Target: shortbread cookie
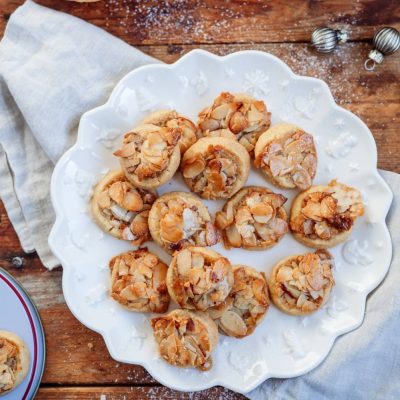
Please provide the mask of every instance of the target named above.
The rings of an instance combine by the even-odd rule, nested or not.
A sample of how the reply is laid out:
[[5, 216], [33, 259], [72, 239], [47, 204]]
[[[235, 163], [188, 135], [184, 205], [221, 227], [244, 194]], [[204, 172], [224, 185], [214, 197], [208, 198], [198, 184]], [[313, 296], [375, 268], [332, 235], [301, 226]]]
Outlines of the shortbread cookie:
[[18, 386], [23, 380], [27, 374], [29, 367], [30, 360], [29, 351], [26, 345], [20, 337], [14, 333], [7, 331], [0, 331], [0, 396], [8, 393]]
[[125, 134], [122, 148], [114, 152], [115, 156], [119, 157], [122, 168], [128, 180], [137, 187], [148, 188], [156, 188], [170, 180], [173, 176], [178, 168], [180, 163], [180, 151], [179, 142], [183, 131], [179, 128], [175, 128], [161, 127], [149, 124], [145, 124], [137, 127], [130, 132]]
[[110, 294], [112, 298], [131, 311], [146, 312], [163, 313], [168, 310], [170, 299], [166, 285], [166, 277], [168, 266], [164, 263], [155, 255], [150, 252], [145, 248], [137, 250], [123, 253], [111, 259], [109, 265], [111, 276]]
[[254, 150], [258, 137], [270, 127], [270, 115], [265, 104], [262, 100], [258, 100], [247, 94], [232, 94], [227, 92], [223, 92], [214, 100], [213, 104], [199, 113], [199, 119], [198, 123], [203, 136], [212, 137], [223, 137], [232, 138], [236, 140], [245, 147], [252, 157], [254, 154]]
[[232, 290], [226, 300], [218, 306], [208, 309], [207, 311], [211, 317], [216, 323], [220, 330], [223, 334], [237, 338], [243, 338], [253, 333], [255, 329], [262, 321], [268, 309], [269, 305], [268, 285], [264, 274], [257, 271], [250, 267], [242, 265], [233, 265], [234, 282]]
[[318, 250], [314, 253], [309, 253], [301, 255], [289, 256], [278, 263], [274, 268], [270, 277], [269, 284], [271, 299], [277, 307], [286, 313], [293, 315], [306, 315], [319, 310], [327, 300], [334, 284], [333, 274], [332, 276], [333, 259], [332, 255], [326, 250]]
[[225, 247], [228, 249], [232, 247], [238, 247], [250, 250], [260, 250], [272, 247], [288, 232], [288, 218], [283, 206], [287, 199], [283, 195], [275, 193], [266, 188], [258, 186], [250, 186], [242, 189], [233, 196], [216, 215], [215, 224], [222, 232]]
[[175, 253], [168, 270], [167, 277], [167, 287], [172, 299], [182, 308], [191, 309], [195, 309], [203, 311], [211, 307], [221, 304], [228, 297], [233, 285], [233, 278], [232, 267], [228, 259], [215, 251], [202, 247], [189, 247]]
[[192, 146], [187, 150], [182, 159], [181, 168], [184, 179], [191, 191], [206, 199], [225, 199], [230, 197], [243, 187], [248, 177], [250, 170], [250, 158], [246, 150], [241, 144], [234, 140], [223, 137], [208, 137], [200, 139]]
[[174, 110], [161, 110], [152, 113], [145, 118], [142, 122], [142, 124], [151, 124], [156, 125], [162, 127], [166, 127], [176, 129], [181, 129], [182, 133], [179, 142], [180, 149], [182, 154], [192, 145], [197, 141], [199, 134], [198, 129], [194, 123], [189, 119], [183, 116]]
[[345, 241], [352, 231], [355, 220], [364, 213], [364, 207], [362, 202], [361, 193], [356, 189], [332, 180], [328, 185], [324, 186], [321, 185], [312, 187], [306, 191], [299, 194], [293, 201], [292, 206], [290, 220], [290, 227], [296, 239], [307, 246], [315, 248], [331, 248]]
[[163, 195], [154, 203], [150, 211], [149, 218], [149, 228], [154, 241], [171, 253], [176, 250], [179, 250], [188, 246], [211, 246], [217, 243], [220, 239], [220, 235], [218, 231], [211, 222], [211, 218], [207, 208], [198, 197], [190, 193], [182, 192], [171, 192]]
[[193, 312], [186, 310], [181, 310], [177, 309], [166, 315], [154, 318], [150, 321], [154, 332], [155, 339], [159, 347], [159, 351], [162, 358], [170, 364], [175, 366], [189, 368], [197, 368], [201, 370], [209, 370], [212, 366], [211, 354], [218, 344], [218, 330], [215, 324], [207, 314], [202, 312]]
[[151, 189], [135, 188], [126, 178], [121, 170], [110, 172], [99, 181], [95, 189], [91, 202], [91, 208], [93, 217], [102, 230], [119, 239], [130, 240], [135, 245], [139, 245], [151, 239], [148, 226], [148, 217], [151, 206], [157, 197], [156, 191]]
[[261, 135], [258, 140], [255, 149], [255, 166], [261, 169], [270, 182], [277, 186], [290, 189], [297, 188], [304, 190], [310, 187], [315, 176], [317, 167], [317, 155], [314, 143], [313, 136], [306, 132], [296, 126], [284, 123], [273, 126]]

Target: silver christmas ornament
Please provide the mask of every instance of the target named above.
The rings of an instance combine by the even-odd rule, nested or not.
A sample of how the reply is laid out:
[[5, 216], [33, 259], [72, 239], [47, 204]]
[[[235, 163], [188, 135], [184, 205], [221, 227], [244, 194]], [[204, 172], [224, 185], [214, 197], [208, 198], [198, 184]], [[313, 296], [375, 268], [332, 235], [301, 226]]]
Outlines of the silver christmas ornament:
[[375, 68], [376, 64], [380, 64], [383, 60], [385, 55], [393, 54], [395, 52], [400, 48], [400, 34], [395, 28], [389, 27], [384, 27], [375, 33], [373, 39], [373, 43], [374, 49], [369, 52], [368, 58], [365, 62], [364, 67], [368, 70], [372, 70]]
[[336, 30], [326, 27], [321, 27], [314, 30], [311, 36], [311, 42], [315, 49], [320, 52], [327, 53], [332, 52], [338, 44], [344, 44], [348, 39], [348, 35], [346, 31], [342, 30]]

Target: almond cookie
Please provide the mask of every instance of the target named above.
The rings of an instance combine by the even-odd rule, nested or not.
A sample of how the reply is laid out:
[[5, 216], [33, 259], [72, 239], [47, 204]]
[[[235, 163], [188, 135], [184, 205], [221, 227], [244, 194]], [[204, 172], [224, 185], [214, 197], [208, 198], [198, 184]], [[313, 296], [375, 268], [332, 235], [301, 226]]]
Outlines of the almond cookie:
[[207, 208], [200, 199], [191, 193], [181, 192], [171, 192], [163, 195], [155, 201], [150, 211], [149, 218], [149, 228], [154, 241], [171, 253], [176, 250], [179, 250], [188, 246], [211, 246], [217, 243], [220, 239], [220, 235], [218, 231], [211, 222], [211, 218]]
[[159, 347], [159, 351], [162, 358], [170, 364], [175, 366], [189, 368], [197, 368], [204, 371], [209, 370], [212, 366], [211, 354], [218, 344], [218, 330], [215, 324], [207, 314], [202, 312], [194, 312], [176, 309], [168, 314], [163, 316], [152, 318], [151, 323], [154, 333], [155, 339]]
[[254, 154], [254, 150], [258, 137], [270, 127], [270, 115], [264, 102], [245, 94], [232, 94], [227, 92], [223, 92], [216, 98], [211, 106], [206, 108], [199, 113], [199, 119], [198, 124], [203, 136], [212, 137], [223, 137], [232, 138], [236, 140], [245, 147], [252, 157]]
[[27, 374], [29, 368], [30, 358], [28, 348], [20, 337], [14, 333], [0, 330], [0, 396], [10, 392], [20, 384]]
[[232, 247], [237, 247], [250, 250], [260, 250], [272, 247], [277, 243], [288, 230], [287, 214], [282, 205], [288, 200], [283, 195], [275, 193], [266, 188], [257, 186], [250, 186], [242, 189], [233, 196], [216, 215], [215, 224], [222, 232], [225, 247], [228, 249]]
[[317, 156], [313, 138], [314, 137], [296, 126], [284, 123], [273, 126], [260, 136], [255, 147], [255, 166], [261, 169], [264, 174], [273, 184], [283, 188], [293, 189], [294, 188], [305, 190], [311, 186], [316, 173], [317, 165]]
[[222, 137], [207, 137], [200, 139], [192, 146], [187, 150], [182, 159], [181, 168], [184, 179], [191, 191], [196, 193], [206, 199], [218, 199], [229, 198], [244, 186], [250, 171], [250, 158], [245, 148], [235, 140]]
[[137, 250], [123, 253], [111, 259], [109, 265], [111, 276], [110, 294], [112, 298], [131, 311], [144, 312], [164, 313], [168, 310], [170, 299], [166, 285], [166, 277], [168, 266], [164, 263], [155, 255], [150, 252], [145, 248]]
[[122, 148], [114, 152], [114, 155], [120, 158], [121, 166], [127, 178], [133, 185], [143, 188], [155, 188], [165, 183], [172, 178], [179, 166], [180, 162], [180, 152], [179, 143], [182, 134], [182, 130], [177, 128], [161, 127], [150, 124], [145, 124], [137, 127], [130, 132], [125, 134]]
[[171, 297], [182, 308], [191, 309], [195, 309], [203, 311], [213, 306], [221, 304], [227, 297], [232, 289], [233, 281], [232, 267], [228, 259], [227, 259], [215, 251], [201, 247], [189, 247], [175, 253], [168, 269], [167, 278], [167, 287]]
[[179, 142], [180, 150], [182, 154], [192, 145], [197, 141], [199, 134], [198, 129], [194, 123], [174, 110], [161, 110], [152, 113], [145, 118], [142, 122], [142, 124], [151, 124], [156, 125], [162, 127], [166, 127], [176, 129], [181, 129], [182, 133]]
[[296, 239], [307, 246], [315, 248], [329, 248], [337, 245], [345, 241], [351, 233], [356, 218], [364, 214], [364, 209], [361, 194], [357, 189], [341, 184], [333, 179], [327, 186], [314, 186], [306, 191], [299, 194], [294, 200], [292, 204], [290, 220], [290, 227]]
[[309, 253], [302, 255], [289, 256], [278, 263], [273, 269], [269, 283], [270, 294], [273, 302], [278, 308], [286, 313], [293, 315], [306, 315], [316, 311], [321, 308], [328, 298], [331, 290], [334, 285], [334, 281], [332, 273], [333, 259], [332, 255], [326, 250], [318, 250], [314, 253]]
[[91, 210], [94, 219], [101, 229], [106, 232], [119, 239], [130, 240], [135, 245], [139, 245], [151, 239], [148, 226], [148, 217], [151, 206], [157, 197], [156, 191], [149, 189], [135, 188], [126, 178], [121, 170], [116, 171], [112, 171], [105, 176], [98, 182], [91, 200]]
[[223, 334], [237, 338], [243, 338], [253, 333], [255, 329], [262, 321], [269, 307], [268, 285], [264, 274], [257, 271], [250, 267], [242, 265], [233, 265], [234, 282], [232, 290], [226, 300], [218, 306], [207, 309], [208, 313], [217, 325]]

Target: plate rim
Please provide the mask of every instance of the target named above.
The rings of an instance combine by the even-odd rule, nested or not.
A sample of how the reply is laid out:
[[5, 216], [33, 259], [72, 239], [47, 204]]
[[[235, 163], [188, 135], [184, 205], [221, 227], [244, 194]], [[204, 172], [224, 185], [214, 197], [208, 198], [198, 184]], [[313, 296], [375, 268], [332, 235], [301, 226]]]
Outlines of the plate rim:
[[[33, 311], [34, 311], [37, 318], [38, 326], [40, 334], [41, 343], [43, 347], [43, 361], [40, 367], [36, 369], [39, 372], [37, 376], [38, 376], [38, 382], [37, 386], [33, 390], [32, 399], [34, 399], [40, 387], [46, 363], [46, 355], [47, 353], [46, 348], [45, 333], [42, 321], [40, 315], [39, 311], [34, 301], [30, 295], [16, 277], [15, 277], [9, 272], [2, 267], [0, 267], [0, 273], [5, 275], [23, 294], [25, 294], [29, 303], [33, 307]], [[27, 394], [29, 395], [29, 391]]]
[[[356, 120], [368, 133], [368, 139], [374, 150], [373, 158], [370, 162], [374, 176], [386, 190], [383, 214], [386, 218], [393, 200], [393, 191], [379, 173], [377, 166], [378, 153], [375, 139], [371, 131], [361, 118], [337, 104], [327, 83], [323, 80], [318, 78], [296, 74], [287, 64], [275, 55], [259, 50], [243, 50], [220, 56], [201, 49], [194, 49], [185, 54], [175, 62], [170, 64], [156, 63], [141, 66], [129, 72], [119, 80], [111, 92], [106, 102], [82, 114], [79, 124], [77, 139], [74, 145], [65, 152], [58, 161], [53, 171], [51, 179], [51, 200], [55, 211], [56, 219], [49, 235], [48, 242], [51, 250], [60, 261], [63, 267], [62, 287], [66, 303], [73, 315], [84, 325], [90, 329], [102, 335], [109, 353], [116, 361], [127, 363], [127, 361], [117, 357], [108, 345], [107, 333], [101, 329], [96, 328], [81, 319], [69, 302], [68, 296], [65, 296], [65, 290], [67, 278], [72, 269], [54, 243], [54, 238], [63, 217], [62, 210], [58, 203], [55, 189], [58, 172], [73, 152], [79, 148], [79, 143], [83, 133], [82, 122], [98, 111], [111, 105], [112, 101], [126, 81], [143, 70], [147, 71], [160, 68], [172, 70], [189, 58], [196, 54], [211, 58], [219, 62], [225, 59], [241, 56], [252, 55], [258, 55], [275, 61], [288, 72], [290, 76], [296, 80], [314, 81], [323, 86], [328, 95], [330, 107], [345, 113], [351, 118]], [[208, 383], [202, 384], [200, 388], [190, 389], [194, 391], [204, 390], [217, 385], [221, 385], [227, 388], [243, 394], [247, 393], [257, 387], [264, 381], [272, 377], [281, 378], [287, 378], [301, 376], [319, 366], [326, 358], [332, 349], [337, 338], [358, 328], [363, 324], [366, 306], [367, 296], [382, 283], [391, 266], [391, 260], [374, 283], [359, 292], [363, 296], [362, 309], [362, 318], [353, 326], [339, 333], [331, 334], [329, 340], [330, 346], [326, 346], [326, 352], [310, 367], [303, 369], [301, 373], [276, 375], [268, 371], [262, 375], [253, 383], [242, 390], [222, 382], [218, 377]], [[170, 385], [162, 376], [153, 373], [149, 364], [140, 360], [128, 363], [142, 366], [156, 380], [166, 386], [179, 391], [188, 391], [185, 386]], [[388, 256], [392, 261], [393, 249], [391, 237], [386, 221], [383, 222], [384, 233], [388, 238], [390, 243]]]

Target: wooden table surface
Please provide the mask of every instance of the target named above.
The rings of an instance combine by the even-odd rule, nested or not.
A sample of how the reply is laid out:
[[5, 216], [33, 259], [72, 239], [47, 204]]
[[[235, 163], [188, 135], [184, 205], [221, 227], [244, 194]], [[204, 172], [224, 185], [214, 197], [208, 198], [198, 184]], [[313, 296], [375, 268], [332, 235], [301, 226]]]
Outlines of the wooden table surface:
[[[100, 27], [149, 54], [169, 63], [194, 48], [202, 48], [217, 54], [225, 54], [244, 49], [258, 49], [277, 55], [297, 73], [324, 79], [330, 87], [337, 102], [362, 118], [374, 134], [379, 154], [378, 167], [400, 173], [400, 143], [399, 139], [400, 95], [399, 75], [400, 69], [400, 52], [387, 58], [374, 72], [364, 71], [363, 64], [371, 45], [371, 37], [378, 28], [386, 25], [400, 28], [400, 4], [398, 0], [353, 1], [347, 0], [314, 1], [258, 0], [238, 1], [210, 0], [150, 1], [106, 0], [88, 4], [84, 4], [61, 0], [37, 0], [40, 4], [72, 14]], [[61, 268], [48, 272], [41, 264], [36, 254], [28, 255], [24, 254], [4, 209], [0, 203], [0, 265], [20, 280], [38, 305], [46, 333], [47, 361], [41, 387], [36, 399], [238, 399], [243, 397], [223, 388], [215, 388], [194, 394], [179, 393], [161, 386], [142, 367], [118, 363], [112, 360], [101, 337], [80, 324], [71, 314], [64, 301], [61, 288]], [[350, 42], [329, 55], [315, 53], [309, 46], [310, 34], [316, 26], [344, 27], [350, 32]], [[10, 15], [24, 0], [0, 0], [0, 37]], [[17, 270], [12, 264], [13, 257], [23, 257], [25, 266]]]

